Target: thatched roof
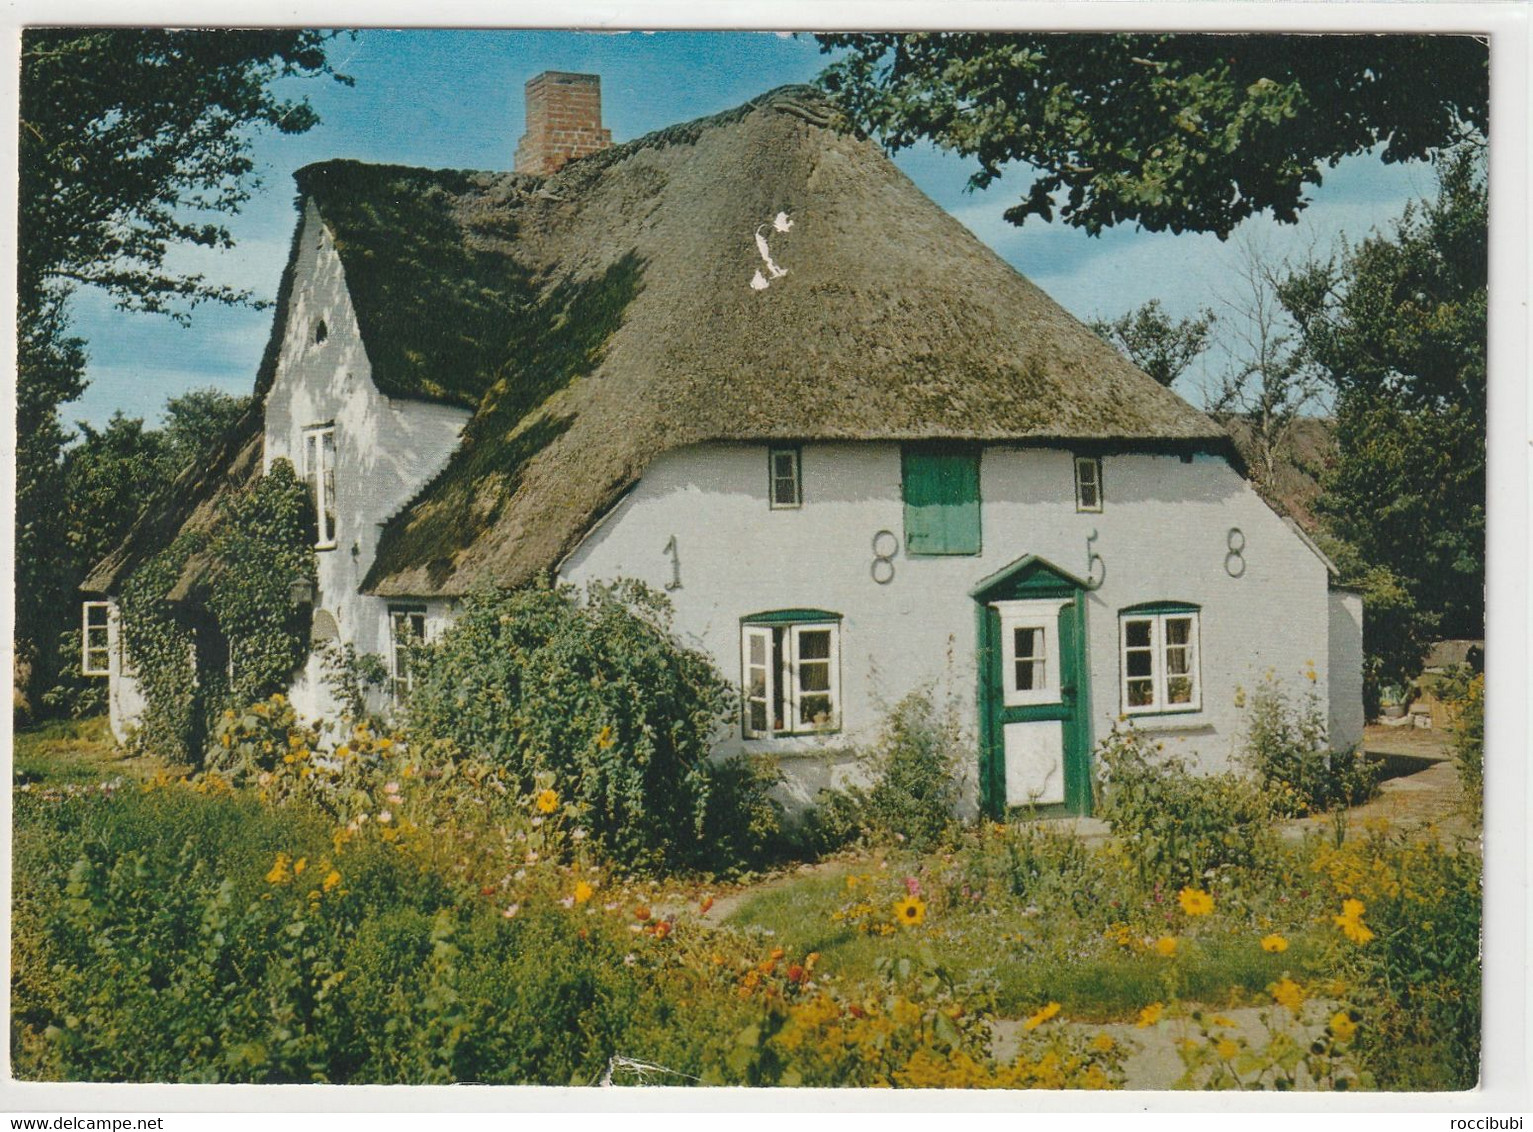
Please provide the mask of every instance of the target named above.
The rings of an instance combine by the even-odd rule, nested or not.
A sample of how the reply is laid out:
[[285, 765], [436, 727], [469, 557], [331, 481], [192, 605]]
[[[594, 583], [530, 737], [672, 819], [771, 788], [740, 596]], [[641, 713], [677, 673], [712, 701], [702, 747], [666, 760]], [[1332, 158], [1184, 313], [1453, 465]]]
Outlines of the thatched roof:
[[[80, 588], [87, 593], [115, 593], [121, 583], [141, 565], [183, 533], [212, 530], [219, 520], [225, 500], [254, 481], [260, 474], [263, 461], [263, 411], [257, 402], [248, 409], [205, 464], [186, 468], [172, 483], [169, 489], [156, 495], [114, 552], [94, 567]], [[200, 557], [194, 556], [167, 597], [177, 601], [185, 596], [207, 565]]]
[[[203, 463], [187, 467], [175, 479], [154, 492], [121, 544], [92, 569], [80, 588], [84, 593], [116, 593], [123, 581], [151, 557], [185, 532], [211, 530], [218, 520], [225, 500], [233, 493], [243, 489], [259, 476], [264, 462], [264, 401], [275, 377], [295, 275], [298, 235], [296, 229], [290, 245], [289, 257], [279, 283], [273, 329], [259, 363], [255, 389], [249, 406]], [[193, 559], [178, 581], [173, 594], [184, 596], [205, 566], [201, 559]]]
[[[389, 596], [457, 595], [480, 583], [514, 585], [549, 571], [660, 453], [700, 442], [953, 439], [1233, 452], [1224, 430], [1124, 360], [920, 192], [873, 143], [843, 127], [831, 105], [809, 87], [776, 90], [725, 114], [680, 125], [572, 162], [553, 176], [435, 171], [335, 162], [306, 167], [296, 179], [333, 234], [377, 386], [390, 396], [460, 403], [476, 411], [447, 467], [386, 527], [363, 590]], [[755, 242], [759, 227], [786, 274], [759, 291], [749, 281], [764, 266]], [[792, 218], [790, 232], [772, 230], [780, 211]]]
[[[659, 453], [706, 441], [917, 439], [1121, 444], [1229, 451], [1224, 430], [1137, 370], [930, 201], [870, 142], [839, 128], [830, 106], [808, 88], [783, 88], [727, 114], [667, 130], [572, 163], [551, 177], [406, 171], [331, 164], [300, 174], [336, 239], [349, 278], [388, 279], [403, 308], [367, 310], [382, 284], [351, 285], [379, 385], [397, 394], [479, 400], [461, 446], [444, 471], [386, 529], [364, 589], [384, 595], [453, 595], [481, 582], [512, 586], [549, 570]], [[408, 234], [371, 227], [373, 218], [425, 216], [449, 244], [427, 255]], [[459, 353], [479, 360], [452, 373], [437, 369], [427, 344], [459, 330], [473, 342]], [[748, 285], [761, 261], [754, 234], [765, 223], [773, 259], [789, 272], [762, 291]], [[421, 274], [428, 261], [454, 265], [451, 279]], [[343, 199], [332, 187], [362, 185], [366, 200]], [[387, 347], [367, 338], [370, 326], [389, 325]], [[792, 230], [773, 232], [769, 221], [786, 211]], [[463, 307], [442, 299], [460, 290], [473, 296]]]

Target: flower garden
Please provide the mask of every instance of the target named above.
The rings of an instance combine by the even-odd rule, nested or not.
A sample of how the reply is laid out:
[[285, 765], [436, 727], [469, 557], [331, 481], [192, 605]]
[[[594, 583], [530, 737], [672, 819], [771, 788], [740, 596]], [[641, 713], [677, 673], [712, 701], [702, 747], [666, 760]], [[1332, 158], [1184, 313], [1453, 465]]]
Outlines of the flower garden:
[[18, 792], [12, 1042], [18, 1075], [51, 1080], [618, 1083], [1044, 1088], [1122, 1088], [1134, 1052], [1156, 1039], [1175, 1048], [1181, 1072], [1160, 1084], [1199, 1088], [1465, 1088], [1477, 1068], [1479, 858], [1468, 850], [1375, 827], [1345, 839], [1272, 840], [1252, 864], [1217, 868], [1197, 884], [1141, 883], [1131, 846], [1116, 836], [1093, 846], [1041, 824], [969, 827], [932, 853], [863, 845], [757, 885], [621, 875], [593, 850], [580, 811], [551, 780], [519, 794], [486, 767], [461, 764], [427, 774], [399, 737], [356, 728], [337, 762], [317, 759], [296, 730], [275, 770], [238, 789], [217, 773]]
[[[958, 824], [949, 817], [951, 760], [962, 752], [943, 712], [915, 699], [899, 706], [870, 762], [872, 786], [824, 801], [806, 822], [783, 823], [764, 797], [765, 771], [728, 765], [669, 777], [633, 753], [649, 705], [630, 690], [660, 684], [577, 670], [585, 695], [544, 732], [529, 724], [514, 749], [542, 751], [530, 764], [466, 753], [467, 744], [362, 718], [323, 728], [299, 719], [280, 694], [219, 717], [213, 754], [200, 771], [112, 750], [100, 729], [18, 736], [13, 889], [12, 1060], [16, 1076], [31, 1080], [1027, 1088], [1460, 1089], [1474, 1086], [1479, 1067], [1481, 862], [1475, 849], [1424, 831], [1343, 820], [1287, 835], [1257, 776], [1190, 777], [1134, 730], [1116, 731], [1098, 746], [1100, 806], [1111, 834], [1088, 840], [1044, 821]], [[646, 793], [680, 780], [700, 786], [646, 825]], [[636, 626], [617, 620], [644, 665], [659, 663]], [[471, 704], [451, 718], [473, 722], [472, 689], [442, 681]]]

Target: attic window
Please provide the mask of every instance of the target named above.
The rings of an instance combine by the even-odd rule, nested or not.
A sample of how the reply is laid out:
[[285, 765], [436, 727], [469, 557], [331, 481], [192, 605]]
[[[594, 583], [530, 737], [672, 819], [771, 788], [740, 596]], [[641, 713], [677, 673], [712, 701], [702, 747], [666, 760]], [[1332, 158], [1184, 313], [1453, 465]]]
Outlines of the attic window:
[[770, 448], [769, 455], [769, 471], [770, 505], [772, 509], [789, 509], [801, 507], [802, 502], [801, 469], [801, 452], [797, 447]]
[[326, 323], [322, 318], [316, 322], [314, 330], [314, 343], [319, 344], [325, 342], [328, 337], [328, 328]]
[[1075, 479], [1076, 508], [1078, 512], [1101, 512], [1103, 507], [1102, 478], [1102, 465], [1100, 457], [1076, 457], [1074, 461]]
[[83, 602], [81, 670], [83, 676], [106, 676], [110, 674], [109, 622], [110, 612], [109, 603], [102, 601]]

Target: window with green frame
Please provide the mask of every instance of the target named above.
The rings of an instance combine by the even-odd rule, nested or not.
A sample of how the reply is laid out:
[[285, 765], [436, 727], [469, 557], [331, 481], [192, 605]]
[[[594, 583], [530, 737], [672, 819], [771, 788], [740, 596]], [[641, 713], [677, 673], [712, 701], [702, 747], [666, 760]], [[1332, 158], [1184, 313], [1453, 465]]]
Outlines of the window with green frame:
[[979, 448], [968, 446], [906, 445], [902, 450], [902, 490], [904, 505], [906, 554], [914, 555], [978, 555], [981, 549]]

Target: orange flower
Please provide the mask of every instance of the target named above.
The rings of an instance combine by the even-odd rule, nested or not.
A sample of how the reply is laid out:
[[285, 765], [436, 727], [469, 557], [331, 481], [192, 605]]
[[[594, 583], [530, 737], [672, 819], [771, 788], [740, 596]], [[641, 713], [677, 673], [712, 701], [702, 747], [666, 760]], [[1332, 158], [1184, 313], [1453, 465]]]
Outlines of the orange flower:
[[646, 921], [650, 919], [651, 911], [649, 907], [641, 904], [635, 908], [634, 913], [635, 918], [640, 921]]

